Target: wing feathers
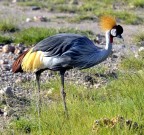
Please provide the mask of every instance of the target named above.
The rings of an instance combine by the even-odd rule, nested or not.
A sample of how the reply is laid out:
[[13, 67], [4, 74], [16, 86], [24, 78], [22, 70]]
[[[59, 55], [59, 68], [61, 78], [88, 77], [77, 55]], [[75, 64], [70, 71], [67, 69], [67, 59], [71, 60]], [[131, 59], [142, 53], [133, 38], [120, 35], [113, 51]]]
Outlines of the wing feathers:
[[21, 65], [23, 59], [29, 50], [28, 50], [24, 52], [14, 61], [14, 62], [12, 66], [12, 72], [16, 73], [19, 72], [23, 72]]

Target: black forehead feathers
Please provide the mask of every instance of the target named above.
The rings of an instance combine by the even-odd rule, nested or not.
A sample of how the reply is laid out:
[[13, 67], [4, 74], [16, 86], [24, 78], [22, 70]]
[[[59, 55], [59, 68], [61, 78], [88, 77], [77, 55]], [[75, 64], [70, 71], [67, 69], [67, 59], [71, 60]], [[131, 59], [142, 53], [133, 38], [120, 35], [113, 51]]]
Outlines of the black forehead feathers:
[[116, 29], [117, 35], [121, 35], [123, 33], [123, 29], [122, 26], [118, 25], [117, 25], [112, 28], [115, 29]]
[[115, 26], [117, 27], [115, 27], [117, 31], [117, 35], [121, 35], [123, 33], [123, 29], [122, 26], [118, 25]]

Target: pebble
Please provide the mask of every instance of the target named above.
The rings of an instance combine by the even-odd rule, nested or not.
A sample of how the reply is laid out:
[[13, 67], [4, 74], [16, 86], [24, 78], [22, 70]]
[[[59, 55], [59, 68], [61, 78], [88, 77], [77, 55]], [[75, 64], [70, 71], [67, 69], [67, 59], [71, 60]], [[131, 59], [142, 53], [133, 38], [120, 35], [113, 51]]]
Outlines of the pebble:
[[2, 48], [2, 52], [5, 53], [9, 53], [10, 52], [14, 53], [15, 49], [15, 47], [10, 45], [4, 45]]
[[138, 51], [140, 51], [138, 52], [144, 51], [144, 47], [140, 47]]
[[30, 18], [26, 18], [26, 22], [32, 22], [32, 19]]
[[13, 109], [9, 107], [5, 106], [4, 109], [4, 115], [3, 113], [4, 117], [8, 117], [12, 116], [15, 112], [14, 109]]
[[48, 21], [46, 17], [44, 16], [35, 16], [33, 17], [34, 21], [48, 22], [46, 21]]
[[11, 70], [11, 66], [8, 64], [2, 64], [1, 67], [3, 71], [10, 71]]
[[70, 3], [70, 4], [77, 5], [79, 4], [79, 1], [77, 0], [71, 0]]
[[40, 7], [36, 6], [34, 6], [33, 5], [32, 10], [40, 10]]
[[4, 113], [0, 108], [0, 116], [4, 114]]
[[4, 94], [9, 97], [13, 97], [14, 95], [12, 91], [12, 89], [9, 85], [8, 87], [6, 87], [1, 90], [0, 91], [1, 94]]
[[0, 65], [4, 64], [8, 64], [8, 60], [0, 60]]

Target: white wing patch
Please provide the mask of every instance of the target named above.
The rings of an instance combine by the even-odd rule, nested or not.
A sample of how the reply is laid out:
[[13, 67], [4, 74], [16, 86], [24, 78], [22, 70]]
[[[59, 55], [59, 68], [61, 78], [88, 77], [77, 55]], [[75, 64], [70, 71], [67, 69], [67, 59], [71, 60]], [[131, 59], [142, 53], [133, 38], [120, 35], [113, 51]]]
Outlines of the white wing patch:
[[61, 68], [68, 66], [69, 62], [70, 64], [71, 58], [66, 56], [65, 57], [61, 56], [55, 57], [57, 56], [47, 57], [44, 52], [43, 55], [44, 53], [43, 57], [40, 58], [42, 59], [40, 59], [43, 64], [44, 68], [54, 69], [58, 67]]

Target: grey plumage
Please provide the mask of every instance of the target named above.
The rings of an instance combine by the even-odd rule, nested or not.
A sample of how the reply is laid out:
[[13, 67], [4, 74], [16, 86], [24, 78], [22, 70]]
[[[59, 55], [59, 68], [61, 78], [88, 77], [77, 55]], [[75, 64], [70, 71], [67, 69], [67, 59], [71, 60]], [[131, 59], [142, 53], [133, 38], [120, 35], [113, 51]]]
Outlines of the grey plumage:
[[54, 58], [50, 60], [52, 61], [54, 59], [58, 59], [51, 63], [47, 68], [54, 70], [60, 70], [63, 68], [69, 69], [72, 68], [76, 68], [80, 69], [87, 68], [92, 66], [97, 62], [95, 61], [99, 62], [101, 61], [98, 61], [99, 56], [100, 58], [99, 53], [103, 50], [94, 45], [94, 44], [91, 40], [84, 36], [77, 34], [71, 34], [65, 33], [67, 34], [62, 33], [64, 34], [58, 34], [47, 38], [38, 43], [34, 48], [33, 51], [40, 51], [45, 52], [45, 57], [49, 57]]

